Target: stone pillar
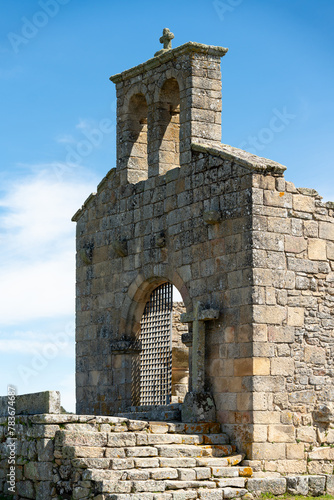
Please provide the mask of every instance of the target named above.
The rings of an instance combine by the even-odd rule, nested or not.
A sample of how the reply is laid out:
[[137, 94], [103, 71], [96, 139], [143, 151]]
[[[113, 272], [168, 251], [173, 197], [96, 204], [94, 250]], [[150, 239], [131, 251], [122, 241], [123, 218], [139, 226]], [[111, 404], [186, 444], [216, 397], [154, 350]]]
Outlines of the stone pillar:
[[137, 371], [139, 354], [141, 350], [141, 344], [139, 341], [123, 340], [111, 342], [112, 366], [112, 371], [113, 379], [117, 381], [118, 397], [121, 401], [121, 405], [118, 411], [126, 411], [132, 404], [136, 403], [136, 397], [139, 387], [139, 383]]
[[192, 313], [188, 313], [182, 314], [180, 320], [185, 323], [192, 323], [193, 327], [192, 358], [192, 389], [187, 394], [184, 401], [182, 409], [182, 420], [186, 422], [215, 421], [215, 406], [211, 394], [205, 392], [205, 322], [219, 317], [219, 311], [214, 309], [204, 309], [200, 302], [196, 302]]
[[189, 53], [190, 70], [191, 72], [187, 85], [185, 98], [187, 103], [183, 108], [185, 117], [181, 116], [181, 121], [185, 123], [180, 144], [180, 161], [181, 165], [188, 163], [191, 159], [190, 151], [191, 143], [199, 143], [208, 144], [213, 147], [219, 147], [221, 144], [221, 118], [222, 104], [220, 59], [226, 52], [215, 55], [201, 52]]

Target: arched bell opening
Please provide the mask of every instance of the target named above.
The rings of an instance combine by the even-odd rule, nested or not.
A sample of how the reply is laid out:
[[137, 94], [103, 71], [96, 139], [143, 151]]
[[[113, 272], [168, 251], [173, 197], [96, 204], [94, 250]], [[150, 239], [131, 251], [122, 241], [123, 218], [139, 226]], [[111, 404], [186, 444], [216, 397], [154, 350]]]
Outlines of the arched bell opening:
[[[182, 402], [188, 390], [189, 380], [189, 349], [182, 342], [182, 335], [188, 331], [187, 325], [180, 322], [180, 315], [186, 311], [181, 296], [170, 282], [164, 282], [153, 289], [147, 300], [140, 322], [140, 328], [137, 334], [137, 338], [141, 346], [140, 355], [133, 359], [132, 380], [133, 389], [132, 393], [133, 405], [138, 406], [156, 406]], [[177, 301], [173, 301], [173, 290], [176, 295]]]
[[162, 87], [156, 109], [156, 129], [153, 135], [154, 139], [154, 149], [157, 153], [159, 174], [163, 174], [172, 169], [180, 166], [180, 91], [178, 83], [174, 77], [166, 80]]
[[127, 160], [127, 168], [129, 176], [128, 182], [137, 182], [148, 179], [148, 155], [147, 151], [148, 145], [147, 133], [148, 115], [148, 107], [146, 99], [142, 93], [138, 93], [133, 95], [130, 99], [128, 107], [128, 111], [125, 117], [125, 122], [123, 134], [124, 147], [125, 149], [124, 153]]

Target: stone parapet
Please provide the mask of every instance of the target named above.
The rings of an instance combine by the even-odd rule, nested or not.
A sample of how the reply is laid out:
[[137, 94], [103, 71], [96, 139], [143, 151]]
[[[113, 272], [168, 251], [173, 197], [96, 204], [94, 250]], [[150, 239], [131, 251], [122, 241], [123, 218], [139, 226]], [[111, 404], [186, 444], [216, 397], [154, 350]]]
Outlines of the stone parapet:
[[51, 414], [60, 414], [60, 393], [57, 391], [44, 391], [46, 392], [32, 393], [33, 394], [16, 395], [14, 404], [10, 405], [10, 412], [9, 414], [8, 396], [0, 397], [0, 417], [11, 415], [13, 415], [13, 410], [16, 415], [30, 415], [50, 413]]

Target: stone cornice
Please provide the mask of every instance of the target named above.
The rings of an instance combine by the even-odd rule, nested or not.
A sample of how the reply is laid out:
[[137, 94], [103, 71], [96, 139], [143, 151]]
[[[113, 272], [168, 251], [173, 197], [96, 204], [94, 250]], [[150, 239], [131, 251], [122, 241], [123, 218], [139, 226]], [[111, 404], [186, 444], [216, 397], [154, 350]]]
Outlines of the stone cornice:
[[192, 150], [204, 153], [207, 153], [214, 156], [218, 156], [224, 159], [233, 161], [242, 166], [254, 171], [264, 173], [270, 173], [283, 174], [286, 169], [286, 167], [274, 161], [254, 155], [245, 151], [228, 145], [222, 144], [220, 149], [203, 144], [193, 143], [191, 145]]
[[207, 45], [194, 42], [189, 42], [187, 43], [167, 51], [160, 55], [156, 56], [137, 66], [120, 73], [111, 76], [110, 79], [113, 83], [118, 83], [122, 81], [136, 76], [147, 71], [155, 68], [181, 55], [188, 53], [201, 53], [215, 56], [222, 57], [227, 53], [228, 49], [223, 47]]

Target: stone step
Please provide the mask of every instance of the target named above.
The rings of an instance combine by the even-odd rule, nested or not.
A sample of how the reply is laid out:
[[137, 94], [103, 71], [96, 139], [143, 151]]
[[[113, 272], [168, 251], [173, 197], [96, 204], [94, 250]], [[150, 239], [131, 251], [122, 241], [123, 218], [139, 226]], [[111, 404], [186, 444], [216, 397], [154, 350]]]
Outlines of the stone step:
[[143, 493], [121, 494], [114, 493], [110, 494], [101, 494], [95, 497], [94, 496], [94, 500], [191, 500], [195, 499], [200, 498], [208, 500], [219, 500], [223, 499], [222, 493], [217, 495], [218, 490], [205, 489], [205, 496], [197, 496], [201, 493], [195, 490], [183, 490], [171, 491], [160, 493], [145, 493], [143, 496]]
[[227, 435], [223, 433], [217, 434], [163, 434], [143, 432], [111, 433], [97, 432], [74, 432], [63, 430], [57, 432], [55, 441], [56, 447], [67, 446], [93, 447], [95, 448], [137, 446], [172, 444], [213, 445], [226, 445], [230, 442]]
[[[31, 418], [33, 423], [48, 424], [60, 424], [65, 430], [74, 428], [77, 430], [92, 432], [92, 431], [99, 432], [99, 431], [121, 433], [129, 431], [139, 431], [153, 427], [159, 426], [159, 433], [189, 433], [193, 434], [206, 433], [221, 433], [221, 425], [216, 422], [187, 423], [175, 421], [158, 422], [153, 419], [149, 421], [143, 420], [123, 418], [112, 416], [80, 415], [64, 414], [58, 415], [44, 414], [42, 415], [35, 415]], [[148, 432], [156, 432], [153, 429]]]
[[182, 458], [193, 457], [227, 457], [235, 452], [235, 446], [222, 444], [224, 445], [215, 444], [211, 445], [200, 444], [202, 445], [190, 444], [157, 444], [153, 446], [135, 446], [103, 447], [75, 446], [66, 445], [62, 447], [62, 458], [89, 458], [100, 459], [104, 458], [111, 459], [122, 459], [139, 457], [143, 458], [150, 457]]
[[106, 469], [119, 471], [137, 468], [158, 468], [162, 467], [173, 468], [177, 468], [212, 467], [221, 468], [238, 465], [243, 459], [245, 455], [239, 454], [232, 454], [231, 456], [219, 457], [202, 456], [198, 457], [191, 456], [169, 457], [158, 456], [154, 457], [136, 458], [137, 457], [127, 458], [75, 458], [71, 460], [72, 466], [81, 469]]
[[136, 419], [146, 420], [167, 421], [175, 420], [176, 421], [181, 421], [181, 409], [182, 405], [178, 403], [173, 404], [158, 406], [134, 406], [130, 408], [130, 411], [118, 413], [117, 417], [123, 418]]
[[[251, 467], [247, 466], [229, 465], [231, 466], [224, 467], [218, 466], [214, 466], [210, 467], [212, 475], [217, 478], [228, 478], [243, 477], [248, 478], [253, 476], [253, 471]], [[238, 455], [234, 455], [232, 458], [234, 459]], [[243, 455], [239, 455], [239, 457], [241, 456]]]
[[[153, 423], [150, 427], [138, 432], [133, 431], [120, 433], [110, 432], [87, 432], [64, 430], [57, 431], [55, 439], [55, 448], [56, 458], [81, 458], [100, 459], [105, 458], [124, 459], [128, 457], [154, 457], [158, 456], [171, 458], [178, 457], [192, 457], [206, 456], [223, 457], [231, 455], [235, 450], [234, 446], [228, 444], [229, 438], [225, 433], [213, 434], [201, 434], [157, 433], [158, 430], [167, 430], [159, 424]], [[206, 429], [202, 426], [201, 430]], [[212, 427], [211, 430], [217, 430]]]
[[168, 420], [181, 421], [181, 414], [180, 410], [169, 410], [163, 411], [159, 410], [155, 410], [138, 412], [131, 412], [125, 413], [127, 412], [117, 414], [118, 417], [131, 419], [134, 420], [142, 420], [151, 421], [149, 420], [164, 421]]
[[232, 454], [231, 456], [227, 456], [223, 458], [219, 457], [201, 457], [196, 460], [197, 466], [202, 467], [226, 467], [238, 465], [245, 457], [245, 455], [243, 454]]
[[[144, 481], [149, 480], [196, 480], [198, 481], [212, 479], [218, 481], [223, 479], [226, 480], [226, 486], [237, 486], [244, 485], [244, 479], [252, 476], [252, 469], [248, 467], [181, 467], [168, 467], [148, 468], [141, 470], [137, 469], [121, 470], [89, 469], [85, 470], [82, 475], [82, 480], [109, 481], [127, 481], [140, 480]], [[242, 485], [239, 479], [243, 481]]]
[[146, 444], [150, 445], [163, 444], [194, 444], [198, 445], [205, 444], [215, 444], [222, 445], [229, 444], [229, 438], [226, 434], [222, 433], [216, 434], [182, 434], [178, 433], [172, 434], [168, 433], [164, 434], [152, 433], [153, 434], [143, 433], [136, 433], [136, 441], [138, 445]]
[[[152, 435], [146, 434], [142, 436], [137, 436], [134, 434], [125, 434], [117, 436], [111, 435], [108, 441], [109, 446], [81, 446], [71, 443], [76, 443], [81, 440], [77, 433], [73, 435], [69, 433], [60, 437], [56, 441], [58, 444], [55, 452], [57, 458], [72, 459], [80, 458], [95, 459], [116, 459], [156, 457], [174, 458], [181, 457], [228, 457], [236, 451], [235, 446], [226, 444], [203, 444], [205, 435], [200, 436], [186, 435]], [[226, 441], [224, 435], [221, 436], [211, 435], [217, 443]], [[86, 433], [85, 438], [85, 442], [91, 442]], [[67, 444], [59, 447], [59, 441]], [[142, 446], [139, 443], [145, 442]], [[100, 441], [105, 442], [102, 438]]]
[[191, 457], [214, 456], [229, 456], [235, 451], [235, 447], [228, 445], [186, 445], [178, 445], [176, 444], [172, 445], [168, 445], [156, 445], [155, 448], [157, 449], [159, 458], [160, 457], [176, 458], [181, 457]]
[[203, 435], [194, 435], [172, 434], [147, 434], [147, 444], [151, 445], [162, 444], [192, 444], [199, 445], [204, 443], [204, 439]]
[[148, 424], [148, 431], [152, 433], [168, 433], [191, 434], [218, 434], [222, 432], [220, 423], [214, 422], [184, 423], [186, 422], [156, 422], [150, 421]]
[[121, 481], [114, 480], [110, 481], [96, 481], [96, 491], [100, 493], [117, 493], [162, 492], [169, 490], [208, 488], [212, 489], [217, 487], [216, 482], [205, 480], [201, 481], [191, 480], [187, 481], [177, 480], [161, 480], [127, 481]]
[[166, 490], [163, 492], [148, 492], [126, 493], [104, 493], [94, 497], [94, 500], [192, 500], [196, 499], [207, 500], [220, 500], [227, 499], [242, 498], [248, 491], [243, 488], [236, 488], [230, 487], [222, 488], [202, 487], [197, 489], [188, 489]]
[[130, 412], [140, 412], [158, 410], [164, 411], [175, 410], [181, 410], [182, 406], [182, 403], [170, 403], [170, 404], [158, 406], [156, 405], [151, 405], [131, 406], [130, 408]]
[[[100, 494], [94, 497], [94, 500], [190, 500], [199, 498], [197, 490], [180, 490], [176, 491], [171, 491], [160, 493], [136, 493], [124, 494], [114, 493]], [[222, 496], [218, 497], [210, 496], [212, 497], [202, 497], [202, 499], [205, 498], [214, 500], [218, 499], [219, 500], [223, 498]], [[217, 491], [215, 490], [209, 490], [212, 491]], [[204, 490], [207, 492], [208, 490]]]
[[[81, 422], [62, 423], [63, 431], [71, 431], [89, 433], [93, 432], [97, 434], [101, 432], [109, 434], [109, 433], [118, 434], [126, 432], [143, 432], [163, 434], [218, 434], [222, 433], [221, 424], [214, 422], [210, 422], [190, 423], [170, 421], [169, 422], [134, 420], [125, 418], [107, 417], [92, 417], [92, 423]], [[98, 422], [99, 426], [96, 425]]]
[[208, 480], [198, 481], [192, 480], [186, 481], [168, 480], [167, 480], [163, 483], [165, 483], [165, 489], [168, 490], [192, 489], [199, 488], [215, 488], [216, 486], [215, 482], [213, 481]]

